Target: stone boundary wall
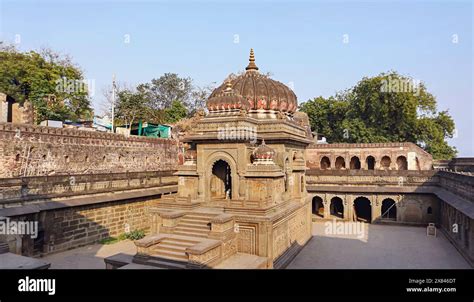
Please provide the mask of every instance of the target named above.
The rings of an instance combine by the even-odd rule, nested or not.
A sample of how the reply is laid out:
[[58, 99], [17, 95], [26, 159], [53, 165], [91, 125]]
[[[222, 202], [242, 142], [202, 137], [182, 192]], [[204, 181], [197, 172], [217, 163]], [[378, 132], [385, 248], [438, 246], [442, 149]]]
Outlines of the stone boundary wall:
[[32, 221], [38, 223], [39, 231], [37, 239], [26, 235], [0, 235], [0, 240], [8, 242], [11, 252], [28, 256], [40, 256], [96, 243], [105, 238], [116, 237], [124, 233], [135, 230], [143, 230], [148, 234], [152, 224], [152, 218], [148, 213], [148, 208], [156, 206], [160, 196], [154, 196], [95, 204], [71, 207], [12, 217], [10, 221]]
[[62, 175], [0, 179], [0, 215], [16, 222], [23, 221], [38, 223], [39, 232], [37, 238], [32, 238], [28, 235], [16, 235], [12, 234], [0, 235], [0, 241], [7, 241], [11, 251], [24, 255], [37, 256], [70, 249], [97, 242], [108, 237], [115, 237], [128, 231], [139, 230], [150, 231], [152, 217], [148, 213], [148, 208], [156, 205], [162, 194], [172, 193], [177, 191], [177, 177], [173, 175], [174, 171], [149, 171], [147, 172], [138, 172], [80, 175]]
[[439, 171], [435, 174], [439, 177], [439, 186], [463, 198], [472, 202], [474, 207], [474, 175], [465, 175], [457, 173], [443, 171]]
[[173, 175], [174, 171], [149, 171], [145, 172], [134, 172], [80, 175], [82, 174], [68, 175], [40, 176], [32, 177], [8, 178], [0, 179], [0, 209], [4, 208], [8, 208], [35, 203], [49, 201], [53, 199], [103, 193], [110, 193], [131, 190], [144, 189], [172, 185], [177, 185], [177, 177]]
[[115, 173], [131, 171], [135, 172], [153, 170], [174, 170], [178, 163], [178, 146], [177, 141], [169, 139], [138, 137], [127, 137], [117, 134], [81, 130], [7, 123], [0, 123], [0, 178], [9, 178], [23, 176], [39, 176], [61, 174]]
[[454, 158], [451, 160], [440, 160], [434, 161], [434, 168], [437, 169], [447, 169], [458, 172], [474, 172], [474, 157], [461, 157], [459, 158]]

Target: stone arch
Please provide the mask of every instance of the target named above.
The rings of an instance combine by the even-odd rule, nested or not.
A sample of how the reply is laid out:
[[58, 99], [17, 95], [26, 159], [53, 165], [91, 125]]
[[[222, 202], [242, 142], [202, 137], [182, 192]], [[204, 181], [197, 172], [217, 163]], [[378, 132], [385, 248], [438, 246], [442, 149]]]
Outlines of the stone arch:
[[232, 181], [231, 170], [230, 166], [225, 160], [219, 160], [213, 163], [212, 172], [210, 180], [211, 192], [211, 198], [218, 199], [232, 199]]
[[335, 168], [336, 170], [345, 169], [346, 167], [345, 163], [345, 159], [341, 156], [338, 156], [335, 161]]
[[318, 216], [322, 218], [324, 217], [324, 206], [323, 199], [319, 196], [315, 195], [312, 199], [312, 213], [313, 215]]
[[407, 170], [407, 158], [404, 156], [398, 156], [396, 160], [397, 170]]
[[391, 162], [391, 158], [388, 156], [386, 155], [381, 158], [380, 165], [381, 169], [385, 170], [389, 170], [390, 168]]
[[356, 198], [353, 203], [354, 215], [354, 220], [359, 221], [370, 223], [372, 220], [372, 209], [370, 200], [366, 197], [360, 197]]
[[358, 156], [353, 156], [350, 161], [350, 169], [353, 170], [357, 170], [361, 169], [361, 165], [360, 160]]
[[387, 219], [396, 220], [397, 218], [397, 208], [396, 204], [394, 200], [390, 198], [387, 198], [382, 201], [381, 214], [381, 218], [383, 219]]
[[370, 170], [374, 170], [375, 168], [375, 164], [376, 162], [374, 157], [370, 155], [368, 157], [367, 155], [366, 161], [367, 169]]
[[330, 169], [331, 163], [329, 157], [325, 156], [323, 156], [320, 161], [320, 169], [324, 170], [329, 169]]
[[344, 207], [342, 198], [336, 196], [332, 198], [330, 202], [330, 212], [331, 216], [339, 217], [340, 218], [344, 218]]
[[205, 167], [207, 167], [204, 180], [205, 192], [205, 196], [211, 198], [211, 179], [213, 172], [214, 164], [221, 160], [225, 162], [229, 165], [231, 182], [231, 199], [237, 199], [239, 196], [239, 180], [237, 170], [237, 166], [236, 162], [232, 156], [228, 153], [223, 151], [216, 151], [209, 156], [207, 161]]

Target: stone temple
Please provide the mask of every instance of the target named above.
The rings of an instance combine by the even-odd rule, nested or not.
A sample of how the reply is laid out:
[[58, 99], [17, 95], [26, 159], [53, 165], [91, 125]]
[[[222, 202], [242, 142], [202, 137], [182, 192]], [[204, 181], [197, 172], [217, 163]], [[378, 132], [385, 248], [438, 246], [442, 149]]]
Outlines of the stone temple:
[[228, 79], [212, 93], [207, 102], [208, 115], [198, 121], [191, 132], [182, 140], [190, 147], [186, 150], [184, 164], [178, 167], [178, 191], [176, 196], [165, 197], [152, 209], [156, 233], [137, 242], [138, 253], [132, 260], [136, 263], [161, 266], [184, 265], [188, 267], [203, 267], [248, 265], [248, 267], [281, 268], [298, 252], [311, 237], [311, 202], [307, 198], [305, 183], [305, 149], [312, 141], [311, 133], [302, 120], [302, 114], [295, 116], [297, 101], [295, 94], [285, 85], [259, 73], [252, 50], [246, 71], [241, 75]]
[[[307, 114], [297, 111], [297, 98], [293, 91], [285, 85], [260, 73], [251, 50], [249, 62], [243, 74], [229, 76], [207, 99], [207, 113], [191, 119], [192, 125], [184, 137], [179, 139], [154, 138], [32, 125], [32, 107], [18, 105], [8, 96], [0, 93], [0, 231], [9, 223], [24, 225], [37, 224], [37, 236], [17, 233], [0, 233], [0, 268], [14, 268], [15, 264], [26, 260], [20, 257], [42, 257], [115, 238], [130, 231], [143, 230], [147, 236], [135, 242], [137, 254], [120, 253], [104, 259], [106, 268], [284, 268], [311, 239], [313, 221], [357, 221], [365, 223], [418, 226], [426, 227], [431, 223], [451, 242], [470, 265], [474, 267], [474, 158], [457, 158], [447, 161], [434, 161], [431, 155], [415, 144], [403, 142], [360, 144], [336, 143], [319, 143], [313, 138]], [[35, 267], [42, 268], [49, 266], [42, 262]]]

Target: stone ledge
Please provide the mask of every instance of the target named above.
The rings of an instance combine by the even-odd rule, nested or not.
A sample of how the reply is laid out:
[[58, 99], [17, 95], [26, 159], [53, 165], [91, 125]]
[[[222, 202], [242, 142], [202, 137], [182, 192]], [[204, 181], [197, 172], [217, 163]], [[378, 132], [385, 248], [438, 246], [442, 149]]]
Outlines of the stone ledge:
[[203, 239], [202, 241], [190, 247], [186, 248], [186, 253], [193, 255], [201, 255], [221, 245], [221, 242], [217, 240], [207, 239]]
[[146, 248], [147, 248], [153, 245], [160, 243], [163, 239], [167, 238], [167, 235], [162, 234], [158, 234], [158, 235], [147, 236], [142, 239], [134, 241], [134, 242], [137, 247]]
[[173, 211], [169, 212], [161, 212], [160, 215], [162, 218], [169, 219], [174, 219], [179, 218], [185, 215], [185, 212], [181, 211]]
[[213, 223], [225, 223], [230, 221], [233, 220], [234, 216], [235, 215], [229, 214], [221, 214], [216, 216], [212, 218], [211, 218], [210, 222]]
[[125, 253], [121, 253], [105, 258], [104, 260], [106, 267], [106, 269], [117, 269], [124, 266], [129, 264], [132, 263], [133, 257], [133, 255], [123, 254]]

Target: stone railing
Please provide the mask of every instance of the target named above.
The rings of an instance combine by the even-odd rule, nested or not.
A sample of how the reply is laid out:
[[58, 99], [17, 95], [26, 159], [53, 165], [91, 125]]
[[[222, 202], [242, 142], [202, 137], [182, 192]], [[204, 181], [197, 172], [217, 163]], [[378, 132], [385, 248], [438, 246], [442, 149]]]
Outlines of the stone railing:
[[456, 172], [438, 171], [437, 173], [439, 180], [439, 186], [453, 193], [466, 199], [474, 202], [474, 174], [460, 173]]
[[106, 193], [159, 187], [177, 185], [177, 177], [173, 175], [174, 170], [166, 171], [131, 172], [121, 173], [65, 175], [25, 177], [13, 178], [0, 178], [0, 208], [4, 207], [24, 204], [29, 202], [33, 202], [49, 200], [53, 198], [76, 196], [101, 193]]

